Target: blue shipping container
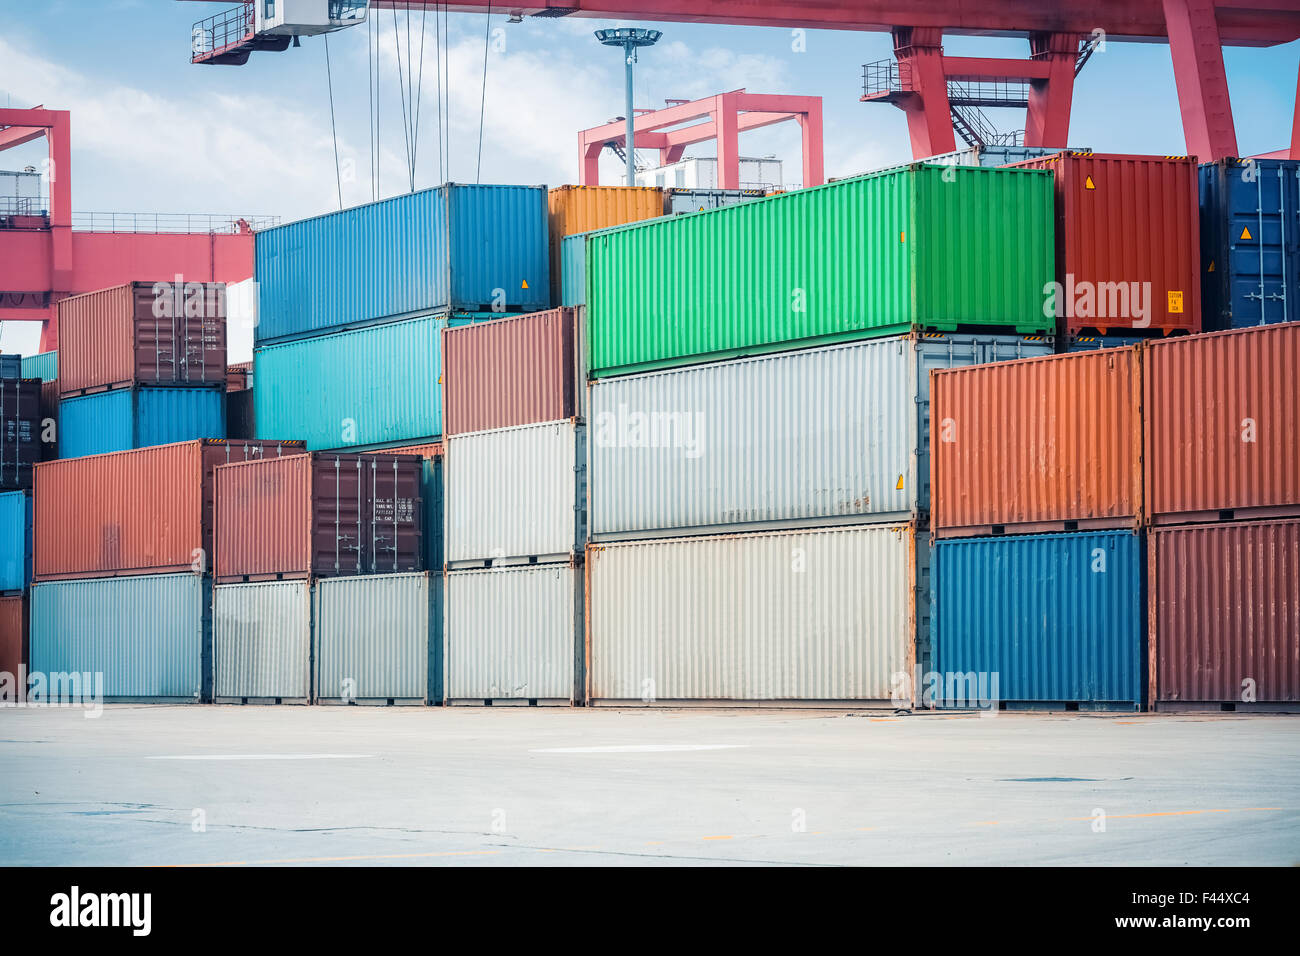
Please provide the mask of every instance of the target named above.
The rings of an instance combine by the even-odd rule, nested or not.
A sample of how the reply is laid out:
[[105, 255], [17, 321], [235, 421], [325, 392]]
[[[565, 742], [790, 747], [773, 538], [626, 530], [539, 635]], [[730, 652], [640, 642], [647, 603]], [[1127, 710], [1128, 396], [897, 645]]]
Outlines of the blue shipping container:
[[1070, 336], [1065, 340], [1067, 352], [1076, 352], [1098, 350], [1108, 348], [1126, 347], [1153, 340], [1149, 337], [1127, 336]]
[[24, 591], [31, 580], [32, 542], [32, 499], [27, 493], [20, 491], [0, 493], [0, 592], [10, 593]]
[[935, 677], [944, 687], [937, 703], [962, 706], [962, 675], [977, 675], [976, 682], [995, 698], [1004, 702], [1109, 703], [1140, 707], [1144, 688], [1145, 605], [1143, 600], [1141, 536], [1131, 531], [936, 540], [932, 554], [932, 641]]
[[146, 387], [133, 389], [121, 389], [61, 400], [59, 412], [59, 452], [63, 459], [204, 438], [225, 438], [225, 389], [192, 387]]
[[0, 379], [19, 379], [25, 377], [23, 370], [23, 357], [16, 353], [0, 354]]
[[100, 676], [103, 697], [114, 699], [163, 699], [193, 701], [210, 697], [211, 651], [211, 579], [185, 573], [43, 582], [32, 586], [30, 614], [30, 672], [47, 675], [76, 673]]
[[255, 342], [259, 345], [436, 311], [480, 311], [529, 312], [550, 308], [548, 207], [546, 187], [457, 185], [450, 184], [258, 232], [255, 238], [255, 273], [260, 287]]
[[561, 276], [562, 288], [561, 305], [567, 307], [586, 305], [586, 232], [562, 238], [561, 244]]
[[1260, 160], [1228, 160], [1200, 166], [1201, 260], [1203, 264], [1203, 318], [1206, 331], [1300, 320], [1300, 160]]
[[52, 381], [57, 379], [57, 351], [51, 351], [28, 356], [22, 357], [22, 378], [38, 378], [44, 381]]

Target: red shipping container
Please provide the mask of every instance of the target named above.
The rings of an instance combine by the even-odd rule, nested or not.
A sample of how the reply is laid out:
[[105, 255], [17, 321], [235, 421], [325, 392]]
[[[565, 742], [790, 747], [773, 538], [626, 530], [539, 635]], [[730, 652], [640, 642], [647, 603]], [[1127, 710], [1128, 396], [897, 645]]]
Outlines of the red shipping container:
[[315, 452], [298, 457], [224, 465], [216, 471], [216, 578], [219, 583], [423, 571], [422, 459], [412, 454], [343, 454]]
[[227, 391], [245, 390], [251, 387], [253, 368], [253, 363], [249, 361], [227, 366]]
[[937, 537], [981, 536], [1011, 531], [1022, 533], [1137, 527], [1142, 523], [1142, 471], [1141, 346], [1137, 346], [931, 371], [931, 527]]
[[1152, 529], [1148, 534], [1149, 648], [1149, 699], [1153, 707], [1200, 702], [1230, 704], [1248, 710], [1251, 704], [1300, 703], [1300, 520], [1197, 525]]
[[226, 462], [305, 454], [304, 442], [246, 441], [200, 440], [42, 463], [35, 467], [34, 516], [34, 581], [200, 570], [207, 574], [211, 567], [215, 467]]
[[1119, 334], [1134, 330], [1199, 332], [1201, 328], [1198, 166], [1195, 158], [1065, 152], [1012, 164], [1017, 167], [1052, 170], [1056, 179], [1056, 248], [1058, 289], [1054, 297], [1059, 323], [1070, 335], [1089, 330]]
[[444, 436], [580, 417], [579, 407], [585, 383], [582, 371], [574, 309], [564, 308], [446, 329], [442, 332]]
[[58, 302], [59, 340], [59, 380], [63, 395], [72, 396], [100, 390], [137, 385], [225, 385], [227, 364], [225, 283], [185, 283], [183, 289], [168, 282], [132, 282], [124, 285], [70, 297]]
[[[20, 669], [28, 663], [27, 622], [27, 599], [25, 595], [0, 598], [0, 683], [11, 681], [0, 695], [0, 700], [4, 700], [5, 694], [16, 695], [17, 700], [23, 699], [26, 690], [18, 678]], [[9, 696], [7, 702], [14, 702], [15, 696]], [[2, 675], [11, 675], [8, 679]]]
[[1146, 437], [1145, 448], [1147, 511], [1152, 523], [1163, 524], [1203, 520], [1261, 518], [1300, 514], [1300, 391], [1296, 379], [1300, 366], [1300, 322], [1171, 339], [1144, 345]]

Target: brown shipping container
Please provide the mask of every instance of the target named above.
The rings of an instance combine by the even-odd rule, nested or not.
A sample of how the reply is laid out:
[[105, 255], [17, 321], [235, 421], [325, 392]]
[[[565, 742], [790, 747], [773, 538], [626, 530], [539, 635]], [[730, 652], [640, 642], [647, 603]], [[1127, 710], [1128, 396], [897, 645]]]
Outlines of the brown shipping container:
[[34, 517], [34, 581], [189, 571], [199, 559], [205, 572], [211, 568], [214, 470], [220, 463], [305, 454], [304, 443], [265, 441], [229, 442], [217, 439], [206, 439], [42, 463], [35, 468]]
[[17, 680], [20, 667], [28, 662], [27, 629], [27, 599], [25, 595], [0, 598], [0, 674], [13, 675], [13, 688], [19, 692], [20, 700], [24, 689]]
[[251, 387], [250, 383], [252, 376], [253, 362], [247, 362], [234, 364], [227, 367], [227, 391], [245, 390]]
[[1149, 647], [1149, 699], [1154, 707], [1200, 702], [1232, 703], [1245, 710], [1252, 703], [1300, 703], [1300, 520], [1199, 525], [1153, 529], [1148, 533]]
[[232, 464], [216, 469], [216, 575], [218, 583], [422, 571], [422, 460], [410, 454], [342, 454], [316, 452], [295, 458]]
[[596, 186], [565, 185], [551, 189], [548, 195], [552, 294], [558, 301], [561, 284], [561, 240], [567, 236], [662, 216], [667, 212], [665, 192], [656, 187]]
[[225, 283], [194, 283], [189, 297], [172, 293], [172, 283], [134, 282], [125, 285], [70, 297], [58, 302], [59, 339], [59, 379], [63, 395], [70, 396], [98, 390], [135, 385], [224, 385], [226, 381], [227, 355]]
[[446, 329], [442, 332], [444, 436], [578, 417], [577, 406], [585, 383], [578, 349], [574, 310], [565, 308]]
[[938, 537], [976, 536], [1011, 531], [1018, 533], [1082, 530], [1140, 525], [1142, 512], [1142, 435], [1140, 346], [931, 371], [931, 526]]
[[1144, 345], [1146, 437], [1145, 441], [1146, 509], [1152, 523], [1163, 524], [1203, 520], [1261, 518], [1300, 514], [1300, 390], [1296, 378], [1300, 365], [1300, 322], [1171, 339]]
[[[1201, 328], [1198, 166], [1195, 158], [1064, 152], [1012, 165], [1052, 170], [1056, 178], [1056, 236], [1057, 280], [1063, 288], [1056, 297], [1060, 323], [1068, 334], [1091, 329], [1119, 334], [1132, 329], [1199, 332]], [[1148, 304], [1143, 317], [1132, 302], [1135, 290]], [[1122, 291], [1116, 283], [1130, 284]]]

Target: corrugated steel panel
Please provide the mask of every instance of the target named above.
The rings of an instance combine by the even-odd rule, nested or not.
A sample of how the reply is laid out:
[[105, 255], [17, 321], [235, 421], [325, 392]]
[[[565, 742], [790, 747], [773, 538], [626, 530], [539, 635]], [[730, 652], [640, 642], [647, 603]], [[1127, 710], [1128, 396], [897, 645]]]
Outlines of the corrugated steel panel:
[[1201, 252], [1204, 299], [1204, 320], [1206, 329], [1242, 328], [1261, 324], [1300, 321], [1300, 160], [1227, 159], [1200, 167]]
[[[1198, 176], [1195, 158], [1061, 152], [1051, 156], [1019, 163], [1014, 168], [1050, 169], [1056, 176], [1056, 239], [1057, 279], [1064, 291], [1055, 297], [1062, 326], [1071, 333], [1088, 329], [1113, 330], [1136, 329], [1201, 331]], [[1130, 295], [1112, 297], [1108, 289], [1122, 282], [1149, 291], [1149, 306], [1141, 316]]]
[[700, 215], [667, 218], [594, 233], [587, 240], [589, 365], [594, 375], [619, 374], [921, 328], [950, 331], [965, 325], [1030, 333], [1053, 333], [1055, 321], [1043, 315], [1043, 288], [1053, 279], [1052, 180], [1040, 171], [914, 165], [897, 171], [875, 174], [744, 203]]
[[204, 438], [224, 438], [226, 434], [225, 390], [208, 387], [161, 387], [156, 388], [122, 389], [60, 399], [60, 453], [65, 458], [95, 455]]
[[446, 590], [444, 640], [446, 700], [533, 699], [531, 700], [579, 700], [582, 620], [581, 571], [570, 565], [545, 565], [532, 567], [450, 572], [443, 577]]
[[192, 573], [44, 582], [33, 585], [31, 596], [30, 664], [32, 672], [102, 674], [104, 696], [111, 698], [167, 698], [198, 700], [205, 691], [203, 669], [208, 633], [209, 579]]
[[933, 595], [932, 611], [934, 670], [944, 683], [936, 701], [961, 706], [970, 693], [951, 694], [955, 684], [949, 675], [983, 675], [984, 702], [1013, 701], [1141, 704], [1144, 633], [1140, 535], [1131, 531], [997, 537], [937, 541], [933, 550]]
[[50, 351], [29, 356], [24, 356], [22, 360], [22, 369], [21, 378], [38, 378], [46, 382], [57, 380], [58, 356], [57, 351]]
[[214, 668], [213, 695], [217, 700], [260, 699], [310, 700], [312, 692], [312, 605], [311, 584], [305, 581], [282, 581], [215, 586], [213, 603], [213, 654]]
[[312, 542], [312, 463], [309, 455], [218, 466], [215, 475], [215, 573], [219, 581], [240, 579], [247, 576], [287, 574], [305, 576], [310, 573]]
[[25, 490], [32, 486], [34, 465], [41, 460], [45, 451], [42, 441], [41, 413], [42, 384], [36, 379], [1, 379], [0, 384], [0, 490]]
[[1207, 525], [1151, 530], [1148, 543], [1151, 645], [1150, 650], [1150, 698], [1153, 702], [1300, 702], [1300, 521], [1284, 521]]
[[0, 674], [12, 675], [12, 693], [16, 693], [18, 701], [25, 697], [25, 683], [17, 678], [21, 668], [26, 665], [28, 658], [27, 635], [27, 595], [10, 596], [0, 598]]
[[585, 535], [586, 470], [585, 431], [580, 424], [564, 421], [455, 436], [447, 440], [445, 465], [446, 563], [518, 557], [565, 556], [581, 550]]
[[425, 699], [428, 689], [428, 675], [430, 624], [430, 574], [418, 573], [326, 579], [317, 584], [315, 598], [315, 658], [317, 699]]
[[58, 378], [65, 394], [80, 394], [87, 389], [151, 384], [224, 385], [226, 381], [226, 284], [189, 282], [178, 285], [167, 281], [134, 283], [65, 298], [58, 303], [59, 342], [64, 373]]
[[931, 526], [939, 536], [988, 534], [990, 528], [1018, 526], [1018, 530], [1077, 530], [1139, 525], [1142, 518], [1142, 381], [1139, 348], [1095, 351], [933, 372], [931, 381], [932, 455]]
[[928, 557], [910, 527], [878, 525], [858, 528], [680, 539], [591, 546], [588, 551], [589, 584], [588, 691], [591, 699], [668, 701], [690, 699], [777, 700], [886, 700], [912, 674], [917, 655], [916, 641], [928, 633]]
[[31, 578], [32, 562], [32, 497], [23, 491], [0, 493], [0, 592], [22, 591], [26, 589]]
[[593, 538], [682, 534], [735, 525], [883, 520], [882, 516], [913, 516], [929, 507], [929, 369], [1053, 353], [1051, 337], [986, 336], [933, 334], [890, 338], [602, 380], [591, 387], [590, 519]]
[[1186, 520], [1186, 515], [1202, 512], [1204, 517], [1217, 518], [1219, 511], [1276, 508], [1288, 513], [1300, 512], [1300, 393], [1297, 389], [1296, 370], [1300, 368], [1300, 324], [1292, 323], [1162, 341], [1147, 346], [1144, 350], [1146, 435], [1145, 460], [1148, 513], [1155, 522]]
[[541, 187], [449, 184], [261, 231], [255, 235], [255, 272], [259, 285], [259, 316], [255, 334], [258, 345], [290, 337], [360, 326], [387, 318], [444, 310], [527, 312], [550, 307], [546, 189]]
[[578, 396], [585, 383], [575, 349], [574, 313], [569, 309], [560, 309], [442, 330], [444, 426], [445, 436], [572, 418], [578, 414]]
[[213, 513], [213, 472], [223, 462], [302, 453], [301, 443], [239, 442], [204, 440], [97, 456], [42, 463], [36, 470], [34, 521], [34, 579], [77, 578], [211, 568]]
[[561, 246], [564, 238], [580, 233], [663, 216], [666, 212], [664, 191], [656, 187], [598, 186], [566, 185], [550, 189], [548, 196], [551, 259], [551, 279], [552, 293], [558, 296], [562, 275]]
[[18, 353], [5, 353], [0, 355], [0, 379], [20, 379], [24, 377], [24, 360], [22, 355]]
[[561, 260], [560, 273], [561, 304], [567, 308], [586, 304], [586, 242], [587, 238], [585, 234], [565, 237], [562, 241], [560, 255]]

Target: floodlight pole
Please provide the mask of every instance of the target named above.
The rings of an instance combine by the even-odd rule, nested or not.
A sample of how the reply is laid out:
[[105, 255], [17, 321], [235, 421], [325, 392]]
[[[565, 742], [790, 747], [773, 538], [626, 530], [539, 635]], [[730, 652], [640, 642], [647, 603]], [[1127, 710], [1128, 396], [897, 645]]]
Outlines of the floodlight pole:
[[625, 114], [626, 127], [625, 138], [627, 186], [635, 186], [635, 112], [633, 103], [634, 87], [634, 65], [637, 60], [637, 49], [654, 45], [662, 35], [660, 31], [635, 28], [616, 28], [596, 31], [595, 36], [604, 45], [622, 48], [625, 62], [626, 91]]

